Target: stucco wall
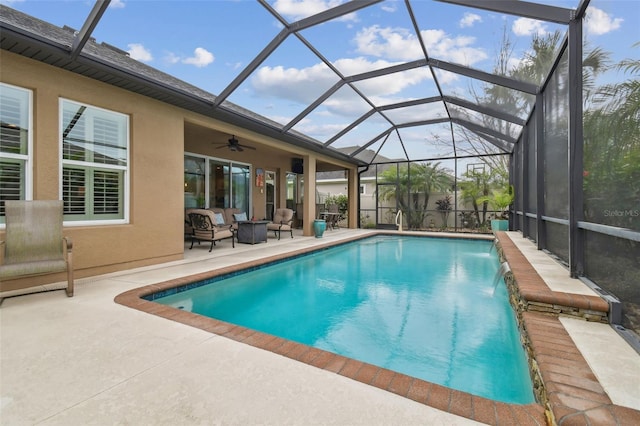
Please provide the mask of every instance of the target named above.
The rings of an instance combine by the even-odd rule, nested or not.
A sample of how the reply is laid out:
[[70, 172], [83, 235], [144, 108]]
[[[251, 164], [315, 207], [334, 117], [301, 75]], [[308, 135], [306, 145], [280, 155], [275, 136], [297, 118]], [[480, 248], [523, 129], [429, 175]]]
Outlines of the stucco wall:
[[[59, 99], [64, 98], [128, 115], [130, 119], [130, 164], [129, 223], [122, 225], [66, 226], [64, 233], [73, 239], [74, 270], [76, 278], [80, 278], [183, 258], [184, 244], [184, 152], [190, 152], [252, 165], [252, 213], [259, 218], [265, 217], [265, 190], [255, 186], [255, 170], [258, 168], [278, 172], [277, 207], [285, 207], [285, 173], [291, 170], [291, 156], [323, 161], [347, 169], [355, 166], [322, 155], [310, 154], [301, 148], [285, 146], [280, 142], [186, 110], [175, 107], [69, 72], [0, 50], [1, 82], [33, 90], [33, 199], [60, 199], [60, 184]], [[0, 284], [1, 291], [65, 280], [64, 273], [16, 280], [6, 280]], [[217, 149], [213, 142], [224, 142], [233, 133], [241, 142], [259, 147], [256, 151], [233, 152], [227, 149]], [[307, 166], [305, 179], [309, 182], [311, 175]], [[305, 230], [306, 235], [313, 234], [310, 228]], [[4, 230], [0, 228], [0, 240], [4, 235]], [[212, 135], [216, 135], [221, 140], [212, 140]]]
[[[183, 258], [183, 252], [183, 193], [183, 116], [176, 108], [49, 66], [1, 50], [0, 57], [1, 71], [0, 78], [2, 82], [33, 90], [33, 199], [60, 199], [59, 98], [65, 98], [130, 115], [130, 223], [125, 225], [65, 227], [65, 234], [72, 237], [74, 245], [74, 265], [77, 278], [138, 266]], [[29, 284], [64, 280], [64, 275], [52, 275], [27, 279]], [[2, 290], [24, 287], [25, 279], [2, 282]], [[0, 230], [0, 239], [5, 231]]]

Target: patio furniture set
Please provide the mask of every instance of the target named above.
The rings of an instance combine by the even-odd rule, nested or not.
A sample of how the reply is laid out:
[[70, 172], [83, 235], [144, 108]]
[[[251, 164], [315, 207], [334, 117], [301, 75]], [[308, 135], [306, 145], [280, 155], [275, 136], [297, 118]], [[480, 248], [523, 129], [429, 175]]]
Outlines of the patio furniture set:
[[289, 232], [293, 239], [293, 210], [285, 208], [277, 209], [272, 221], [264, 220], [249, 220], [244, 212], [233, 208], [212, 208], [208, 209], [185, 209], [185, 235], [191, 236], [191, 250], [195, 242], [205, 241], [211, 243], [209, 251], [211, 252], [216, 242], [226, 239], [231, 239], [234, 248], [236, 239], [238, 243], [254, 244], [267, 241], [267, 232], [272, 230], [279, 241], [282, 231]]

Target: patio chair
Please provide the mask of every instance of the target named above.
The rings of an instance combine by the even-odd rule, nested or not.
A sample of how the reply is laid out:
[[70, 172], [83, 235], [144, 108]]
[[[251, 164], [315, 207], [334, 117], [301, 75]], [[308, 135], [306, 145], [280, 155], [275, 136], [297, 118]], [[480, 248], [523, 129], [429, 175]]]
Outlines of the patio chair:
[[342, 215], [339, 211], [339, 206], [335, 204], [328, 205], [328, 211], [323, 214], [326, 216], [327, 226], [328, 229], [334, 230], [339, 227], [339, 223], [342, 219]]
[[5, 241], [0, 241], [0, 281], [9, 279], [62, 272], [67, 272], [67, 282], [66, 295], [72, 298], [74, 291], [72, 252], [72, 242], [70, 238], [63, 236], [63, 200], [35, 200], [29, 201], [21, 200], [19, 201], [5, 201], [6, 232]]
[[274, 231], [274, 235], [280, 240], [280, 235], [282, 231], [289, 231], [291, 235], [291, 238], [293, 238], [293, 223], [294, 210], [287, 208], [280, 208], [275, 211], [273, 222], [267, 224], [267, 229]]
[[190, 212], [189, 217], [193, 231], [192, 232], [191, 239], [192, 237], [190, 249], [192, 249], [195, 241], [204, 241], [211, 242], [211, 246], [208, 252], [211, 252], [216, 242], [224, 239], [231, 238], [232, 243], [232, 247], [235, 247], [234, 231], [232, 230], [231, 225], [227, 225], [219, 226], [215, 225], [215, 217], [213, 212], [209, 210], [199, 209]]

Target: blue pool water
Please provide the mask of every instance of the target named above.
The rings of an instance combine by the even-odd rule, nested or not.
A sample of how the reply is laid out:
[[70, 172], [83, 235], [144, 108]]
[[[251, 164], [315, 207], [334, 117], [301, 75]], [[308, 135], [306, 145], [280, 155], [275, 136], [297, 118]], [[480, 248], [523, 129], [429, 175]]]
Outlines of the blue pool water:
[[157, 302], [278, 336], [469, 393], [504, 402], [521, 404], [534, 403], [532, 386], [514, 315], [503, 280], [494, 280], [500, 264], [488, 241], [400, 236], [376, 236], [238, 274], [155, 300]]

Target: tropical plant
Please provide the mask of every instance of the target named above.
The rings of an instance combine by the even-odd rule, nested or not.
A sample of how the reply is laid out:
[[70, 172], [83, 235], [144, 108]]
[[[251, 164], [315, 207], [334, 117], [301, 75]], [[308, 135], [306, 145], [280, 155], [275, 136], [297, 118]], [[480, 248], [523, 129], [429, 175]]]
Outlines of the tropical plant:
[[442, 227], [445, 228], [448, 226], [448, 219], [450, 214], [452, 210], [452, 202], [451, 195], [447, 195], [444, 197], [436, 201], [436, 209], [440, 214], [442, 218]]
[[[584, 171], [583, 176], [585, 197], [585, 218], [590, 221], [640, 230], [637, 219], [640, 214], [637, 202], [640, 197], [640, 60], [626, 59], [610, 68], [630, 76], [621, 82], [604, 85], [593, 91], [593, 96], [587, 100], [587, 106], [583, 118], [585, 141]], [[640, 43], [636, 43], [633, 47], [639, 47]]]
[[407, 163], [388, 168], [379, 175], [378, 182], [393, 184], [380, 186], [380, 196], [382, 200], [389, 201], [395, 200], [398, 208], [402, 210], [407, 220], [407, 226], [411, 229], [420, 229], [428, 215], [427, 209], [430, 195], [435, 192], [444, 192], [452, 186], [452, 179], [448, 172], [438, 163], [428, 163]]
[[[500, 48], [493, 69], [493, 74], [506, 76], [539, 85], [543, 83], [557, 56], [564, 34], [558, 31], [541, 35], [534, 35], [528, 52], [516, 68], [512, 68], [514, 44], [510, 39], [508, 29], [504, 26]], [[535, 98], [499, 85], [485, 84], [480, 94], [472, 89], [469, 94], [478, 104], [519, 116], [529, 110]], [[455, 130], [460, 139], [469, 142], [456, 149], [469, 155], [479, 155], [478, 160], [485, 163], [492, 169], [501, 168], [507, 170], [508, 157], [503, 155], [487, 155], [501, 152], [501, 142], [458, 125]], [[585, 45], [583, 63], [583, 89], [587, 98], [595, 91], [595, 76], [607, 68], [610, 54], [599, 48], [590, 49]], [[483, 126], [490, 129], [511, 137], [517, 136], [519, 126], [485, 114], [481, 116]], [[469, 121], [474, 121], [471, 115], [461, 110], [460, 114]], [[566, 94], [560, 94], [554, 98], [558, 100], [566, 99]], [[569, 85], [563, 85], [558, 89], [566, 92]], [[559, 64], [560, 68], [568, 66], [565, 60]], [[566, 70], [561, 69], [557, 72], [567, 74]]]
[[496, 214], [496, 218], [504, 219], [508, 219], [508, 210], [509, 206], [513, 203], [515, 197], [513, 185], [510, 185], [505, 188], [498, 190], [493, 190], [493, 194], [489, 196], [485, 196], [478, 199], [478, 202], [488, 202], [489, 206], [495, 211], [500, 212]]
[[463, 211], [458, 214], [460, 218], [460, 222], [464, 228], [475, 228], [477, 224], [476, 223], [475, 217], [473, 213], [467, 211]]
[[484, 200], [490, 193], [492, 186], [492, 175], [484, 170], [477, 170], [471, 169], [463, 174], [464, 180], [460, 181], [459, 184], [461, 191], [461, 199], [463, 203], [472, 207], [475, 215], [475, 221], [478, 226], [482, 226], [487, 221], [488, 205], [488, 200]]
[[327, 206], [332, 205], [338, 205], [338, 211], [343, 215], [348, 209], [348, 197], [342, 193], [337, 195], [330, 195], [325, 198], [325, 203]]

